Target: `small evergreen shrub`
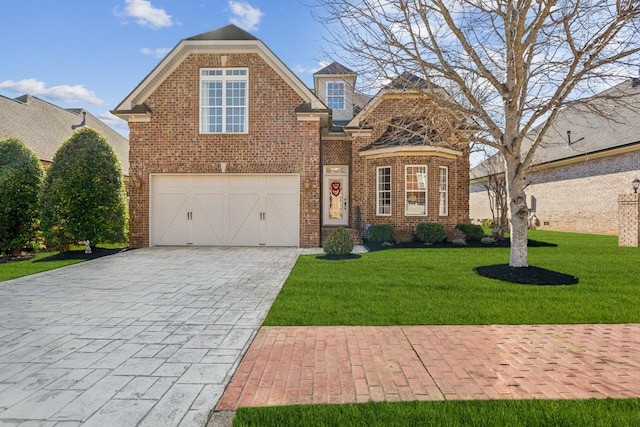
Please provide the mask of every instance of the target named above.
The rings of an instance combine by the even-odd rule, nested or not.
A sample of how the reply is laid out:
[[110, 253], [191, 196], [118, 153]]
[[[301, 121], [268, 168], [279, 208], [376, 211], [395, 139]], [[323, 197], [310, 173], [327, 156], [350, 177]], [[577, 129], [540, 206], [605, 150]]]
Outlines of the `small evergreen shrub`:
[[455, 246], [467, 246], [466, 240], [464, 239], [454, 239], [451, 243]]
[[458, 225], [457, 223], [456, 228], [460, 230], [464, 233], [467, 240], [480, 241], [484, 235], [484, 231], [480, 225], [474, 224], [463, 223]]
[[352, 237], [344, 228], [340, 227], [331, 232], [326, 239], [323, 246], [323, 251], [329, 255], [347, 255], [351, 253], [354, 247], [354, 242]]
[[389, 224], [378, 224], [374, 225], [370, 225], [368, 231], [368, 240], [375, 243], [390, 242], [394, 241], [393, 231], [393, 227]]
[[408, 243], [412, 242], [414, 237], [414, 233], [412, 228], [405, 228], [399, 227], [393, 229], [393, 238], [396, 243]]
[[492, 245], [496, 243], [497, 241], [496, 239], [490, 236], [486, 236], [481, 239], [481, 243], [485, 245]]
[[416, 231], [416, 235], [420, 241], [426, 244], [440, 243], [444, 239], [446, 235], [444, 226], [442, 224], [433, 222], [429, 222], [427, 223], [421, 223], [417, 225]]

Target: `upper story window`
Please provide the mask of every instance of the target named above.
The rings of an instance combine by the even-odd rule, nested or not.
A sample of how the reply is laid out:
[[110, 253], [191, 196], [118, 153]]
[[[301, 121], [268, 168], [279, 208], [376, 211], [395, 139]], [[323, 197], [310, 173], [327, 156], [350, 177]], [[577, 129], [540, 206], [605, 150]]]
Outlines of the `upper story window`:
[[244, 68], [228, 68], [224, 69], [200, 69], [200, 133], [246, 133], [248, 126], [248, 70]]
[[405, 215], [409, 216], [414, 215], [427, 215], [427, 166], [423, 165], [418, 166], [408, 165], [405, 168]]
[[336, 110], [345, 110], [345, 82], [327, 82], [327, 105], [329, 109]]
[[379, 216], [391, 216], [391, 166], [377, 167], [377, 182], [376, 195], [377, 203], [376, 214]]

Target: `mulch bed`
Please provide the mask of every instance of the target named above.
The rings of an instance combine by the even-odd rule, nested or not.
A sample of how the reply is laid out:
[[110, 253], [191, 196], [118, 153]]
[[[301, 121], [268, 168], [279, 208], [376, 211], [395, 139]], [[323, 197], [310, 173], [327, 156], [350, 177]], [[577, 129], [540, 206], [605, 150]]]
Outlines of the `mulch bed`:
[[353, 259], [357, 259], [361, 258], [361, 255], [357, 254], [337, 255], [330, 255], [326, 254], [324, 255], [320, 255], [316, 256], [317, 259], [326, 260], [338, 260]]
[[481, 276], [520, 284], [537, 285], [571, 285], [578, 284], [579, 280], [577, 277], [533, 266], [516, 268], [512, 267], [507, 264], [484, 266], [475, 268], [474, 271]]
[[[465, 248], [510, 248], [510, 241], [507, 239], [495, 241], [497, 242], [489, 245], [484, 244], [479, 241], [468, 241], [466, 246], [455, 245], [449, 242], [445, 241], [439, 243], [435, 243], [431, 245], [426, 245], [422, 242], [416, 241], [404, 243], [395, 243], [391, 245], [383, 245], [382, 243], [372, 242], [364, 239], [363, 244], [369, 252], [391, 249], [423, 249], [428, 248], [432, 249]], [[528, 247], [557, 247], [557, 244], [538, 241], [529, 239], [528, 242]]]
[[21, 261], [25, 261], [30, 259], [34, 257], [36, 255], [33, 253], [22, 253], [19, 255], [0, 255], [0, 264], [14, 262]]
[[122, 249], [114, 249], [98, 248], [92, 250], [92, 253], [86, 254], [83, 249], [77, 250], [73, 250], [62, 252], [58, 254], [43, 258], [34, 262], [40, 262], [78, 259], [81, 260], [90, 260], [98, 258], [105, 256], [111, 255], [128, 250], [128, 248]]

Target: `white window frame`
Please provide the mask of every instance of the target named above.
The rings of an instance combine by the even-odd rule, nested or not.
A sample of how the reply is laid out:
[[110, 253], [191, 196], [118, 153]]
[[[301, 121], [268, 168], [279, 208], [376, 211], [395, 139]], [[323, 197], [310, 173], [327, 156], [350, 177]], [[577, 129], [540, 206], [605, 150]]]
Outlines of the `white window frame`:
[[[333, 110], [346, 110], [346, 86], [345, 82], [339, 81], [326, 82], [326, 91], [327, 107]], [[341, 85], [341, 88], [331, 88], [330, 85]], [[333, 106], [337, 102], [339, 106]], [[336, 95], [335, 91], [339, 91]]]
[[[391, 166], [382, 166], [376, 168], [376, 216], [392, 216], [392, 170]], [[389, 176], [388, 189], [381, 188], [381, 184], [383, 184], [380, 179], [381, 175], [380, 175], [383, 170], [388, 170], [388, 173], [383, 175], [382, 176]], [[388, 204], [381, 204], [382, 202], [387, 200], [387, 197], [383, 197], [384, 193], [388, 193]], [[388, 209], [383, 209], [387, 207]], [[384, 211], [388, 210], [388, 212]]]
[[448, 199], [449, 177], [449, 170], [447, 166], [440, 166], [439, 169], [439, 216], [448, 216]]
[[[244, 134], [248, 133], [249, 100], [249, 72], [248, 68], [201, 68], [199, 72], [199, 103], [200, 107], [199, 112], [199, 126], [201, 134]], [[221, 94], [220, 105], [205, 105], [205, 84], [212, 82], [221, 82]], [[244, 84], [244, 99], [242, 104], [227, 104], [228, 98], [227, 91], [235, 89], [227, 87], [229, 83], [237, 83]], [[211, 109], [220, 109], [220, 131], [210, 131], [211, 123], [204, 119], [210, 117], [206, 113]], [[227, 123], [228, 118], [233, 116], [229, 114], [233, 108], [243, 111], [243, 121]], [[241, 128], [238, 130], [233, 128], [237, 126]]]
[[[427, 165], [405, 165], [405, 216], [428, 216], [428, 169]], [[423, 186], [425, 187], [422, 189], [409, 189], [409, 169], [416, 169], [412, 174], [418, 174], [417, 169], [420, 168], [424, 168], [424, 175], [422, 178], [424, 181]], [[420, 213], [411, 213], [410, 210], [409, 202], [411, 194], [424, 194], [424, 212]], [[421, 178], [415, 178], [418, 180]]]

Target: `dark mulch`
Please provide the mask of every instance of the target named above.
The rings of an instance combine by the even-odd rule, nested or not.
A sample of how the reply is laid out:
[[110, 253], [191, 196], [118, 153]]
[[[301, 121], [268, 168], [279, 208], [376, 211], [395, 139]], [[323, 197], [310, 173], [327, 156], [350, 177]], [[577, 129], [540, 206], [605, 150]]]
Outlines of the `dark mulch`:
[[337, 255], [330, 255], [327, 254], [323, 255], [319, 255], [315, 258], [325, 260], [339, 260], [352, 259], [356, 259], [361, 258], [361, 255], [357, 254]]
[[0, 264], [13, 262], [24, 261], [28, 260], [34, 257], [36, 255], [33, 253], [23, 253], [19, 255], [0, 255]]
[[475, 268], [474, 271], [481, 276], [519, 284], [540, 285], [571, 285], [578, 284], [579, 280], [577, 277], [533, 266], [517, 268], [509, 266], [508, 264], [500, 264], [496, 265], [484, 266]]
[[110, 249], [98, 248], [91, 251], [93, 252], [89, 254], [84, 253], [84, 249], [67, 251], [54, 255], [40, 259], [33, 262], [40, 262], [53, 261], [77, 259], [82, 260], [91, 260], [105, 256], [111, 255], [128, 250], [128, 248]]
[[[488, 245], [484, 244], [479, 241], [468, 241], [466, 246], [455, 245], [446, 241], [429, 245], [425, 245], [423, 242], [415, 241], [404, 243], [395, 243], [391, 245], [384, 245], [381, 243], [373, 242], [363, 239], [363, 246], [365, 246], [369, 252], [391, 249], [415, 249], [434, 248], [438, 249], [457, 248], [510, 248], [510, 242], [508, 239], [500, 240], [493, 244]], [[529, 239], [528, 242], [528, 247], [557, 247], [557, 244], [538, 241]]]

